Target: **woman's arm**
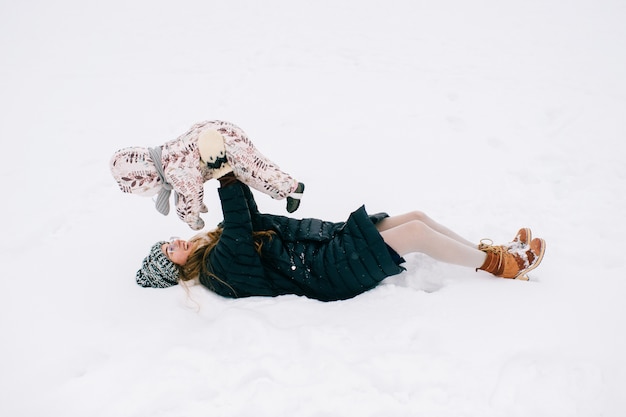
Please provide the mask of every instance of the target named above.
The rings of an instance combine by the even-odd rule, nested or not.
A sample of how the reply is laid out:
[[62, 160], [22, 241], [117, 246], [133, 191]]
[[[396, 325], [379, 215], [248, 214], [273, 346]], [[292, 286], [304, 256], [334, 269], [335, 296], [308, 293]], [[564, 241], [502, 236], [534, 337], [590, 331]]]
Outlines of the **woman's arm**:
[[210, 270], [218, 277], [230, 286], [226, 296], [237, 297], [253, 295], [273, 295], [266, 286], [264, 269], [254, 243], [252, 220], [245, 192], [246, 186], [237, 181], [226, 184], [220, 180], [222, 186], [218, 191], [221, 202], [224, 219], [223, 224], [223, 230], [219, 241], [209, 256]]
[[231, 172], [223, 176], [218, 179], [220, 183], [221, 188], [224, 188], [236, 183], [239, 183], [242, 189], [247, 202], [249, 211], [253, 216], [259, 213], [257, 205], [253, 195], [250, 189], [247, 185], [240, 182], [235, 176], [233, 172]]
[[[241, 183], [233, 176], [228, 175], [219, 179], [221, 186], [218, 190], [219, 197], [221, 202], [223, 215], [223, 223], [224, 232], [234, 232], [238, 234], [244, 234], [252, 239], [252, 221], [248, 198], [246, 198], [246, 192], [247, 186]], [[254, 207], [256, 210], [256, 203]]]

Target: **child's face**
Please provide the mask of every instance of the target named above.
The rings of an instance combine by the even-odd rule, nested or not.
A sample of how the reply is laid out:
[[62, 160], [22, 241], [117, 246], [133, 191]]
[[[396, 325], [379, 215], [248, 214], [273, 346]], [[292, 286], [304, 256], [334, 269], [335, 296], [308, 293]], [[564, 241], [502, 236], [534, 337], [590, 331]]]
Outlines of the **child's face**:
[[185, 264], [189, 256], [194, 249], [194, 245], [187, 241], [175, 238], [169, 243], [163, 244], [161, 248], [163, 252], [170, 260], [176, 264], [181, 266]]

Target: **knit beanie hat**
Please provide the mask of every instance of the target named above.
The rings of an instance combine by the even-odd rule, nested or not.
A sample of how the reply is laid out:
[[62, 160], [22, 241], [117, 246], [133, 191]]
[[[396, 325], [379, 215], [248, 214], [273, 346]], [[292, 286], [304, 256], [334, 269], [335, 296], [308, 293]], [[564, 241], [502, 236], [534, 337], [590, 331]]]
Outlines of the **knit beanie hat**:
[[143, 260], [141, 269], [137, 270], [136, 279], [137, 283], [143, 287], [165, 288], [173, 286], [178, 284], [178, 276], [179, 274], [177, 266], [162, 252], [162, 245], [169, 242], [161, 241], [156, 243], [151, 247], [150, 252], [147, 257]]

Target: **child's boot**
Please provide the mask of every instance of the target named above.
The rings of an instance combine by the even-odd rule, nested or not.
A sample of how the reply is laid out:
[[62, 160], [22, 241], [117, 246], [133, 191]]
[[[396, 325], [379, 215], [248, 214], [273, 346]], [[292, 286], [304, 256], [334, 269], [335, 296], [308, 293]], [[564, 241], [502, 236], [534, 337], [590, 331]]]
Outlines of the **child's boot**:
[[287, 206], [286, 208], [289, 213], [295, 212], [299, 207], [300, 203], [303, 193], [305, 187], [303, 183], [299, 182], [297, 188], [291, 193], [287, 197]]

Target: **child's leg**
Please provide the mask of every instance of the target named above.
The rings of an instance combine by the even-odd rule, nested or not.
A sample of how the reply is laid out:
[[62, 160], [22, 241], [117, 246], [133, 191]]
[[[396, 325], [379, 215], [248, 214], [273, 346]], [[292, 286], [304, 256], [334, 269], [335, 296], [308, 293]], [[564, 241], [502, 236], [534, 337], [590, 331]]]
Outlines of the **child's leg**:
[[381, 232], [401, 225], [413, 221], [419, 221], [425, 224], [432, 229], [444, 235], [457, 241], [458, 242], [476, 249], [477, 245], [469, 241], [442, 225], [433, 220], [424, 213], [420, 211], [413, 211], [402, 215], [392, 216], [384, 219], [376, 225], [377, 229]]
[[417, 252], [426, 254], [435, 259], [443, 262], [475, 268], [481, 267], [486, 259], [486, 254], [475, 247], [469, 246], [433, 229], [423, 222], [416, 220], [412, 220], [391, 228], [381, 231], [381, 235], [386, 243], [402, 256], [411, 253]]
[[263, 155], [253, 144], [242, 130], [236, 126], [231, 124], [226, 124], [215, 128], [223, 135], [226, 149], [227, 157], [235, 175], [240, 181], [257, 190], [269, 195], [275, 199], [283, 199], [298, 188], [298, 181], [283, 171], [272, 161]]

